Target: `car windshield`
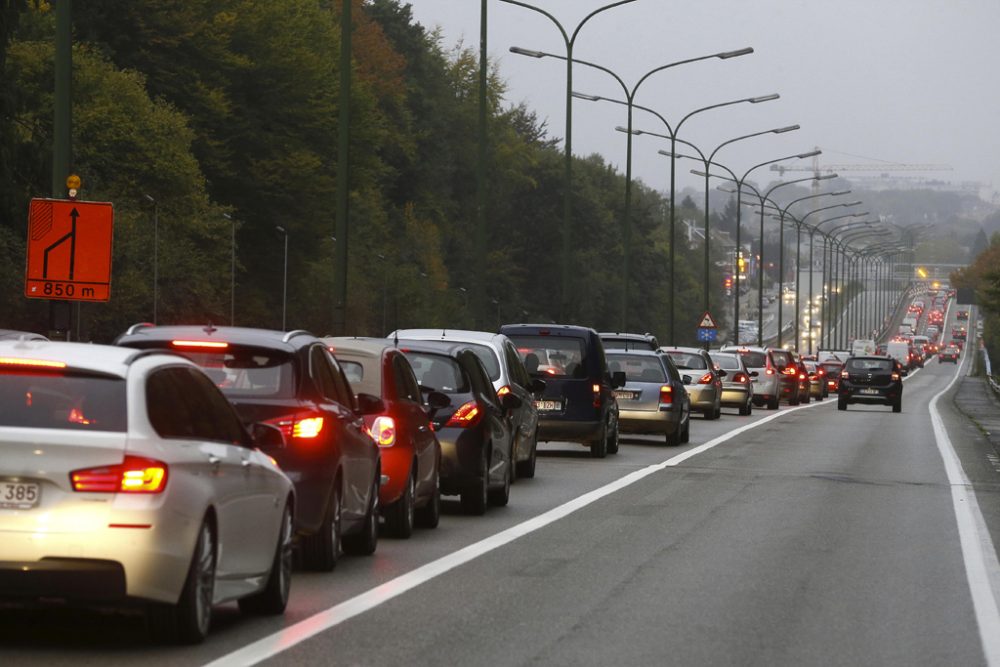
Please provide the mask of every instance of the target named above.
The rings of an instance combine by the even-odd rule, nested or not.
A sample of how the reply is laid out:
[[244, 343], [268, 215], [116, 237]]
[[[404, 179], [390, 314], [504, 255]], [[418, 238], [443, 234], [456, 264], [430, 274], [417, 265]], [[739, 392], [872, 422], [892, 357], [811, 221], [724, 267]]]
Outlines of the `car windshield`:
[[295, 396], [294, 365], [292, 356], [287, 352], [262, 348], [230, 345], [227, 349], [219, 351], [183, 351], [184, 355], [200, 366], [227, 397], [267, 398], [290, 398]]
[[853, 372], [888, 372], [893, 370], [894, 366], [894, 361], [887, 359], [859, 358], [851, 358], [846, 365], [846, 370]]
[[706, 361], [700, 354], [674, 350], [667, 352], [676, 365], [678, 369], [693, 370], [701, 370], [709, 368]]
[[551, 377], [561, 377], [582, 378], [586, 377], [586, 346], [583, 338], [567, 336], [526, 336], [512, 335], [512, 339], [529, 373], [543, 373]]
[[455, 359], [446, 355], [408, 350], [404, 352], [410, 362], [419, 384], [424, 388], [450, 394], [461, 393], [469, 393], [470, 389], [461, 368]]
[[666, 381], [666, 374], [660, 359], [654, 356], [621, 354], [608, 354], [608, 365], [611, 372], [621, 371], [625, 373], [628, 382], [637, 382], [662, 383]]
[[0, 427], [16, 427], [125, 432], [127, 424], [126, 383], [124, 379], [81, 374], [5, 372], [0, 373]]

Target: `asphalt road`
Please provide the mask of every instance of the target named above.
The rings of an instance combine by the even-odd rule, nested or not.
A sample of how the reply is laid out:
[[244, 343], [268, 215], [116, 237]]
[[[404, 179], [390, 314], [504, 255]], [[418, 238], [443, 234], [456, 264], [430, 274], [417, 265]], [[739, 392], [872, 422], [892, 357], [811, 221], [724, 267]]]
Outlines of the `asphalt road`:
[[516, 482], [509, 507], [490, 510], [485, 517], [464, 517], [452, 502], [438, 530], [417, 532], [412, 540], [382, 540], [374, 557], [344, 559], [333, 574], [296, 573], [290, 605], [284, 618], [245, 618], [232, 605], [220, 606], [210, 639], [198, 648], [150, 646], [140, 619], [91, 613], [0, 611], [0, 665], [250, 664], [258, 660], [275, 665], [639, 665], [800, 664], [959, 665], [1000, 664], [1000, 624], [988, 611], [1000, 596], [994, 548], [978, 576], [974, 560], [984, 535], [959, 531], [963, 503], [983, 506], [985, 534], [1000, 540], [1000, 476], [946, 396], [936, 405], [972, 483], [949, 481], [929, 405], [961, 368], [932, 362], [906, 380], [902, 415], [883, 407], [854, 406], [840, 413], [831, 401], [740, 418], [731, 410], [720, 421], [693, 420], [691, 445], [671, 449], [648, 439], [624, 441], [619, 454], [598, 462], [576, 444], [545, 444], [536, 479]]

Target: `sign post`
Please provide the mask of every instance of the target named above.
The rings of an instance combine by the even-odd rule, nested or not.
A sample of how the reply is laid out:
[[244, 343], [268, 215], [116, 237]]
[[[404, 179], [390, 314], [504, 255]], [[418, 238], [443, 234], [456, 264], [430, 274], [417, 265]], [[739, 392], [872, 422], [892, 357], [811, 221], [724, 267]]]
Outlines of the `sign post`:
[[716, 322], [707, 310], [700, 319], [697, 331], [697, 341], [706, 343], [715, 342], [717, 339], [718, 330]]
[[25, 297], [32, 298], [77, 301], [108, 301], [110, 297], [111, 263], [113, 232], [113, 207], [111, 203], [36, 198], [31, 201], [29, 211], [27, 255], [25, 278]]

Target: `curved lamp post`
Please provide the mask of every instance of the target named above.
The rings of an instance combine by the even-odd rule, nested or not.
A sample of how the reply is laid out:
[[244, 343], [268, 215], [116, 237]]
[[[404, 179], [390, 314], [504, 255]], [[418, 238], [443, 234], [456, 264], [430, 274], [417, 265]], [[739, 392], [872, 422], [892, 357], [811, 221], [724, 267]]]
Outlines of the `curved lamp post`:
[[[653, 68], [640, 77], [638, 81], [630, 88], [619, 75], [609, 68], [589, 61], [538, 51], [532, 51], [515, 46], [510, 48], [511, 52], [538, 58], [551, 57], [575, 62], [609, 74], [622, 88], [627, 109], [627, 123], [628, 133], [626, 159], [626, 181], [623, 241], [624, 256], [623, 265], [622, 330], [627, 331], [628, 297], [631, 242], [631, 223], [630, 218], [631, 202], [632, 128], [634, 100], [640, 86], [654, 74], [677, 66], [712, 59], [728, 59], [754, 53], [750, 47], [737, 50], [720, 52], [673, 62]], [[682, 119], [675, 130], [670, 130], [670, 125], [664, 121], [673, 136], [688, 116], [713, 108], [744, 102], [765, 100], [741, 99], [696, 110]], [[599, 96], [590, 96], [571, 91], [571, 96], [591, 101], [604, 100]], [[671, 186], [671, 239], [673, 239], [673, 219], [674, 202], [672, 177]], [[671, 296], [673, 283], [673, 259], [671, 255], [670, 269]], [[671, 309], [671, 329], [670, 338], [673, 345], [673, 313]], [[776, 95], [767, 99], [777, 99]]]
[[[809, 263], [810, 268], [809, 277], [809, 332], [808, 336], [809, 344], [809, 354], [813, 353], [814, 330], [813, 312], [815, 308], [814, 302], [816, 299], [814, 291], [813, 278], [814, 272], [811, 268], [815, 266], [814, 257], [814, 239], [817, 232], [824, 236], [824, 232], [819, 232], [819, 227], [827, 223], [847, 218], [863, 217], [869, 213], [849, 213], [824, 219], [811, 226], [805, 225], [810, 229]], [[821, 272], [821, 279], [822, 283], [820, 301], [821, 315], [825, 313], [826, 269], [826, 246], [824, 240], [823, 261]], [[860, 205], [861, 201], [856, 201], [822, 208], [817, 210], [824, 210], [841, 206], [846, 207]], [[820, 326], [822, 332], [822, 316]]]
[[282, 331], [287, 330], [286, 323], [287, 301], [287, 278], [288, 256], [288, 232], [281, 225], [274, 228], [284, 236], [284, 264], [283, 279], [282, 302]]
[[[847, 255], [851, 242], [868, 236], [889, 234], [887, 230], [878, 230], [872, 225], [879, 221], [862, 221], [841, 226], [825, 234], [826, 239], [830, 242], [831, 273], [830, 284], [831, 303], [835, 305], [830, 309], [827, 316], [826, 345], [835, 345], [845, 337], [842, 324], [839, 331], [834, 331], [835, 324], [844, 322], [845, 316], [845, 279]], [[834, 255], [834, 250], [839, 251], [839, 257]], [[844, 234], [844, 238], [838, 238], [839, 234]]]
[[[619, 0], [593, 10], [578, 23], [570, 36], [560, 22], [549, 12], [519, 0], [499, 0], [502, 2], [536, 12], [546, 17], [557, 27], [563, 39], [566, 50], [565, 60], [567, 65], [566, 84], [566, 118], [564, 146], [565, 180], [563, 230], [563, 243], [561, 265], [560, 321], [565, 321], [568, 309], [569, 277], [569, 263], [571, 232], [572, 174], [572, 79], [573, 49], [581, 29], [590, 19], [607, 10], [636, 1], [634, 0]], [[523, 53], [540, 59], [542, 54]]]
[[153, 313], [152, 320], [154, 325], [158, 323], [157, 317], [158, 307], [158, 202], [151, 196], [147, 194], [143, 194], [144, 198], [153, 204], [154, 211], [153, 220], [154, 232], [153, 251]]

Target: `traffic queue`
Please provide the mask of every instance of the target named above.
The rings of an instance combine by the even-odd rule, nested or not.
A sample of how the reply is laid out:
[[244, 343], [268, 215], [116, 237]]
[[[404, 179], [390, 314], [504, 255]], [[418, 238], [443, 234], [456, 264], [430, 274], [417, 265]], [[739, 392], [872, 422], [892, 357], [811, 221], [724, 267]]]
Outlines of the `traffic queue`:
[[289, 598], [293, 569], [331, 571], [343, 556], [371, 556], [382, 538], [407, 539], [418, 529], [436, 529], [442, 518], [442, 497], [456, 497], [463, 512], [475, 516], [510, 503], [516, 480], [536, 477], [539, 442], [575, 443], [599, 459], [618, 453], [621, 435], [652, 435], [670, 447], [690, 441], [693, 415], [709, 421], [721, 418], [724, 406], [749, 416], [755, 407], [773, 409], [825, 399], [848, 374], [836, 354], [811, 359], [777, 347], [728, 346], [717, 350], [663, 346], [650, 334], [599, 332], [587, 327], [555, 324], [506, 324], [496, 332], [431, 329], [398, 329], [384, 338], [318, 337], [308, 332], [213, 326], [136, 324], [109, 345], [54, 342], [13, 332], [0, 338], [0, 593], [3, 603], [113, 607], [143, 612], [152, 635], [164, 642], [198, 643], [209, 633], [214, 605], [233, 600], [248, 614], [283, 614]]

